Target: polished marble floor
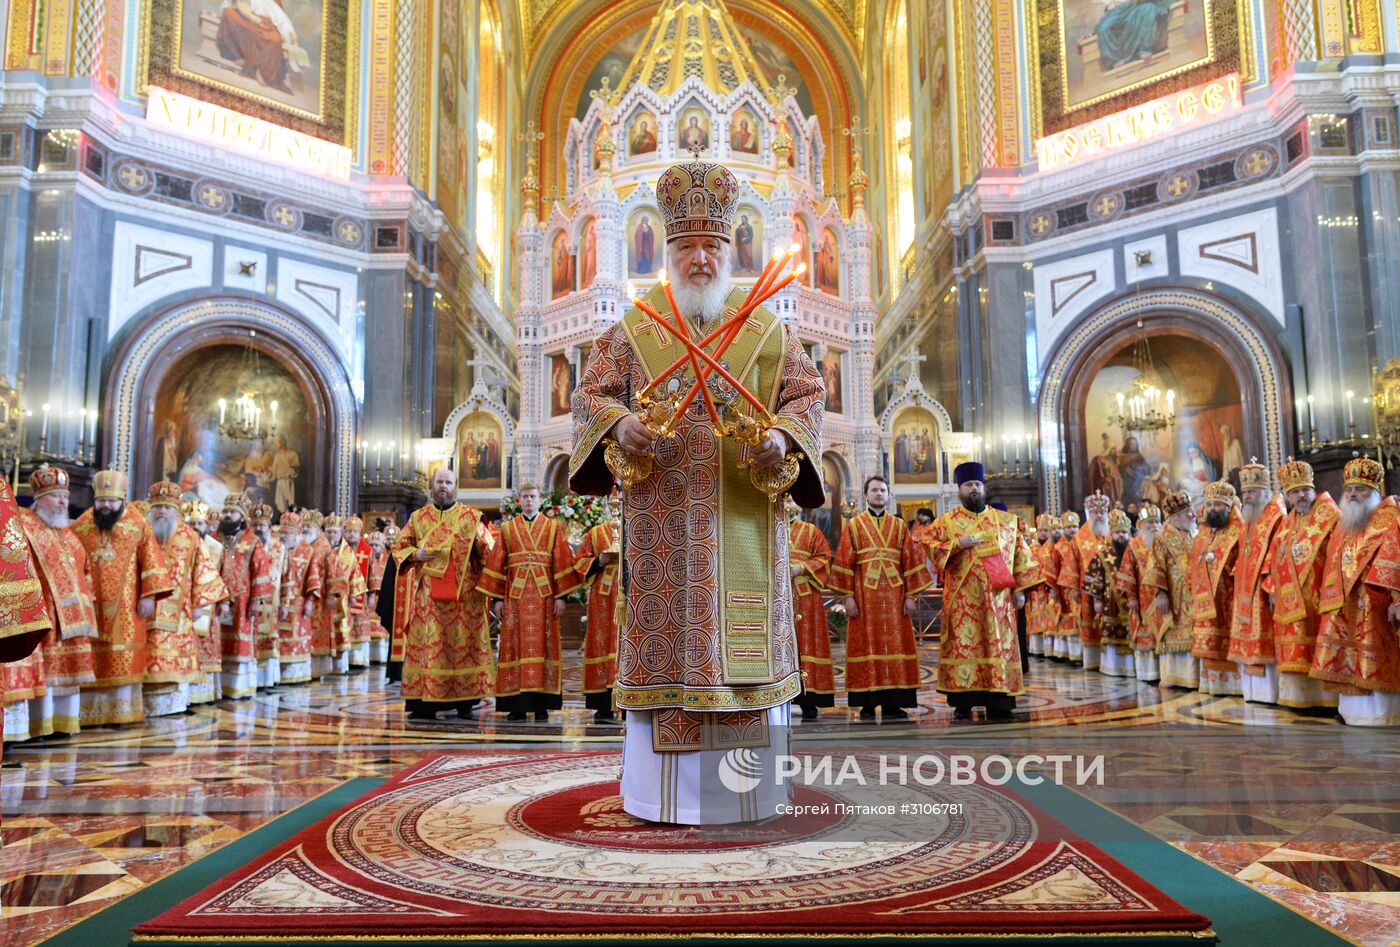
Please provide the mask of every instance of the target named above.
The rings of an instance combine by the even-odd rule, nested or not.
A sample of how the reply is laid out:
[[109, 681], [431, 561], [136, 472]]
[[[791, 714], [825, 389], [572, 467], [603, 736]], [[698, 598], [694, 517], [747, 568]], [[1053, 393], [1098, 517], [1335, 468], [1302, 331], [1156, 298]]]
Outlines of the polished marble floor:
[[[1353, 730], [1334, 719], [1113, 679], [1047, 661], [1033, 661], [1026, 696], [1011, 723], [953, 721], [950, 709], [931, 690], [936, 651], [926, 650], [924, 706], [907, 721], [864, 724], [841, 707], [825, 710], [819, 722], [795, 724], [800, 748], [909, 747], [976, 755], [1064, 754], [1105, 757], [1103, 784], [1077, 788], [1085, 796], [1358, 944], [1400, 945], [1400, 730]], [[0, 943], [17, 947], [36, 943], [352, 777], [386, 775], [431, 753], [483, 747], [608, 748], [620, 745], [620, 729], [594, 726], [579, 700], [571, 700], [546, 723], [510, 724], [487, 708], [466, 722], [449, 715], [436, 724], [408, 720], [380, 668], [128, 728], [92, 731], [70, 741], [6, 746], [2, 786], [4, 850], [0, 855]], [[580, 667], [574, 654], [565, 686], [577, 694]]]

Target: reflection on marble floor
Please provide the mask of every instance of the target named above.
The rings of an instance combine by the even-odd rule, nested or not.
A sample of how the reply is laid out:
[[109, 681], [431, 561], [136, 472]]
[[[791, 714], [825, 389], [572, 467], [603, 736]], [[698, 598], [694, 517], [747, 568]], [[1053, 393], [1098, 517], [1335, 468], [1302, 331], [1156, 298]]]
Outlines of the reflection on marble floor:
[[[842, 698], [815, 723], [796, 723], [799, 746], [901, 744], [965, 753], [1105, 754], [1105, 785], [1080, 789], [1087, 797], [1360, 944], [1400, 944], [1400, 732], [1347, 729], [1336, 720], [1107, 678], [1049, 662], [1033, 662], [1026, 697], [1013, 723], [959, 722], [932, 692], [933, 651], [926, 652], [924, 707], [907, 722], [864, 725], [847, 713]], [[132, 727], [89, 732], [70, 742], [8, 745], [3, 772], [3, 853], [0, 857], [0, 943], [21, 947], [41, 940], [352, 777], [387, 775], [424, 757], [454, 748], [603, 748], [620, 746], [621, 729], [593, 726], [580, 700], [571, 700], [545, 724], [508, 724], [488, 708], [467, 722], [449, 716], [436, 724], [411, 723], [398, 707], [397, 692], [376, 669]], [[577, 694], [580, 667], [574, 654], [565, 687]]]

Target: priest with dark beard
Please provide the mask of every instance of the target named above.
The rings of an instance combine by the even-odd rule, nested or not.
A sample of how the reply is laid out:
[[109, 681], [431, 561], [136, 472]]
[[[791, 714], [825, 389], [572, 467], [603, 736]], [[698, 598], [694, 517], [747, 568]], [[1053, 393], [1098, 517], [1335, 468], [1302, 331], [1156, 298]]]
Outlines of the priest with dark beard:
[[128, 481], [126, 473], [107, 469], [93, 476], [94, 507], [81, 515], [73, 527], [74, 534], [85, 547], [91, 567], [99, 634], [92, 646], [95, 682], [81, 687], [81, 723], [83, 728], [139, 722], [144, 718], [142, 686], [146, 670], [147, 622], [155, 616], [157, 601], [173, 592], [162, 551], [146, 517], [126, 504]]
[[942, 636], [936, 688], [946, 695], [957, 719], [970, 719], [975, 706], [985, 707], [988, 719], [1010, 719], [1017, 696], [1024, 692], [1022, 665], [1017, 636], [1016, 610], [1024, 605], [1026, 590], [1038, 582], [1038, 571], [1015, 515], [987, 507], [982, 464], [962, 463], [954, 470], [961, 506], [943, 515], [934, 524], [930, 556], [934, 568], [942, 574], [945, 589], [942, 614]]

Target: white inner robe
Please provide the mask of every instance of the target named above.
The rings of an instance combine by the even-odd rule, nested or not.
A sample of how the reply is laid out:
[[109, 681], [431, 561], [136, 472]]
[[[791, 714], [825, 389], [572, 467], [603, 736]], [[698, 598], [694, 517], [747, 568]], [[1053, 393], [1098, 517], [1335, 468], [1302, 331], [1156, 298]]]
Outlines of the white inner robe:
[[729, 750], [700, 750], [660, 753], [653, 749], [652, 712], [627, 710], [623, 755], [621, 789], [626, 813], [648, 821], [692, 825], [737, 823], [763, 820], [779, 814], [779, 807], [790, 801], [791, 789], [787, 779], [777, 780], [778, 757], [790, 754], [790, 703], [768, 709], [769, 747], [736, 751], [756, 766], [759, 784], [747, 792], [735, 793], [722, 782], [720, 772]]

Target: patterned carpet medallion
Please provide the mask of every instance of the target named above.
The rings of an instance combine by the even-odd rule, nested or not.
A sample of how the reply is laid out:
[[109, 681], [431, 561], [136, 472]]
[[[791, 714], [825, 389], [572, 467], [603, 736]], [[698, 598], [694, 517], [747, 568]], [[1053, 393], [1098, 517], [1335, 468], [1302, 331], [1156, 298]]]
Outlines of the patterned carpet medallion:
[[[442, 939], [587, 935], [635, 938], [713, 934], [950, 936], [975, 934], [1164, 935], [1198, 940], [1210, 925], [1010, 791], [987, 785], [873, 788], [797, 786], [793, 802], [809, 812], [744, 826], [691, 828], [643, 823], [622, 812], [616, 752], [442, 755], [415, 766], [135, 930], [140, 937], [241, 938], [432, 935]], [[874, 816], [844, 806], [894, 805], [895, 815]]]

